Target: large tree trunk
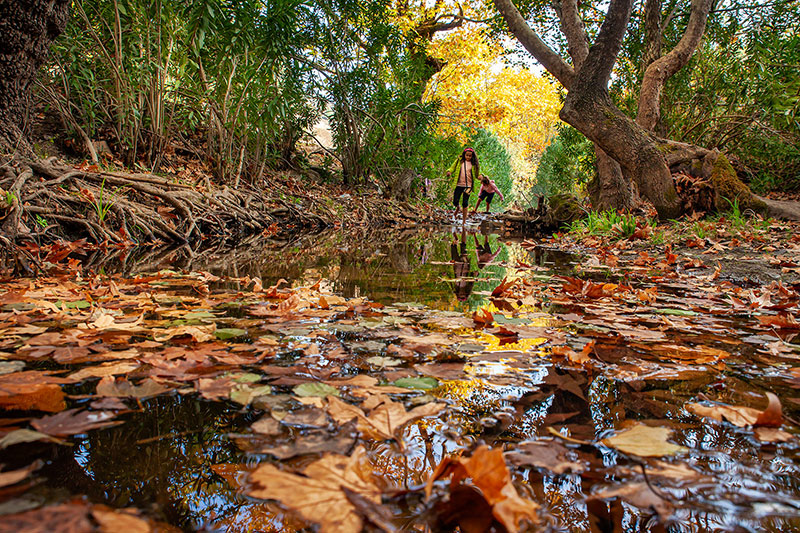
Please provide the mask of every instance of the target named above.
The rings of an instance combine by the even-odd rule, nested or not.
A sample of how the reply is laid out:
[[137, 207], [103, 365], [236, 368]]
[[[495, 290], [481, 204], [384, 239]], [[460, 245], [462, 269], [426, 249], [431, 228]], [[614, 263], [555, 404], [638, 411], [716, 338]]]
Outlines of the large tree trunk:
[[680, 215], [680, 204], [665, 157], [656, 144], [656, 139], [613, 105], [604, 86], [599, 92], [604, 94], [593, 93], [590, 88], [579, 82], [570, 90], [560, 113], [560, 118], [572, 125], [600, 147], [622, 166], [627, 175], [631, 177], [638, 187], [640, 194], [652, 202], [661, 218], [675, 218]]
[[39, 68], [46, 58], [50, 44], [65, 28], [68, 18], [69, 0], [0, 0], [0, 152], [18, 152], [29, 156], [32, 152], [24, 133], [24, 128], [28, 102], [27, 97], [32, 82]]
[[623, 174], [621, 166], [598, 146], [594, 144], [597, 175], [588, 185], [587, 191], [591, 200], [592, 208], [596, 210], [608, 210], [612, 209], [631, 210], [637, 206], [639, 199], [628, 178]]

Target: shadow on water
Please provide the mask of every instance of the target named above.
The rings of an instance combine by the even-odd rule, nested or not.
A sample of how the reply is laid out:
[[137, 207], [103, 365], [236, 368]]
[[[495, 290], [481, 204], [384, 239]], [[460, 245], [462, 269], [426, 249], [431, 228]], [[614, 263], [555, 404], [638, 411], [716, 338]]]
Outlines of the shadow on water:
[[[697, 424], [682, 410], [683, 403], [721, 382], [745, 395], [782, 387], [767, 377], [752, 379], [753, 354], [742, 348], [724, 369], [643, 381], [616, 379], [556, 368], [533, 345], [495, 347], [528, 355], [512, 363], [500, 356], [467, 361], [468, 380], [444, 380], [435, 394], [452, 402], [446, 416], [408, 427], [403, 448], [392, 442], [367, 443], [377, 474], [407, 488], [423, 483], [444, 455], [484, 442], [498, 446], [548, 435], [547, 429], [555, 425], [568, 429], [572, 438], [593, 441], [608, 436], [620, 421], [628, 419], [669, 421], [675, 430], [672, 441], [692, 449], [682, 459], [698, 475], [689, 483], [653, 481], [664, 496], [680, 506], [672, 531], [782, 531], [800, 528], [800, 487], [796, 445], [777, 447], [758, 443], [747, 431], [720, 424]], [[93, 501], [119, 507], [137, 506], [154, 517], [187, 530], [230, 531], [295, 531], [309, 526], [282, 512], [280, 505], [253, 501], [242, 495], [243, 472], [271, 456], [242, 451], [241, 434], [266, 411], [199, 399], [192, 394], [160, 397], [144, 402], [143, 409], [126, 415], [124, 424], [73, 438], [71, 446], [32, 445], [11, 461], [22, 465], [39, 456], [49, 461], [41, 473], [48, 479], [25, 495], [28, 499], [53, 500], [68, 494], [85, 494]], [[261, 278], [265, 287], [283, 278], [297, 286], [321, 281], [345, 297], [366, 297], [388, 305], [399, 302], [423, 304], [438, 310], [464, 312], [482, 305], [499, 282], [520, 264], [546, 275], [572, 273], [575, 260], [569, 255], [540, 248], [530, 251], [489, 234], [462, 232], [457, 228], [450, 232], [430, 231], [362, 235], [324, 234], [289, 243], [256, 243], [232, 252], [145, 251], [145, 257], [117, 257], [101, 266], [107, 272], [116, 270], [129, 274], [163, 268], [207, 270], [218, 275]], [[555, 520], [552, 531], [589, 531], [585, 497], [615, 483], [644, 483], [640, 462], [612, 450], [583, 446], [572, 450], [571, 461], [593, 467], [589, 471], [553, 475], [534, 468], [515, 470], [515, 474]], [[623, 376], [629, 351], [618, 344], [597, 342], [597, 357], [616, 365]], [[648, 529], [648, 517], [625, 504], [620, 522], [629, 530]], [[300, 469], [314, 458], [300, 457], [285, 463]], [[290, 366], [295, 357], [278, 355], [273, 364]], [[368, 333], [350, 338], [370, 346]], [[371, 353], [354, 355], [353, 366]], [[795, 406], [787, 406], [786, 414], [797, 417]], [[403, 523], [403, 512], [394, 510], [398, 523]], [[290, 391], [276, 387], [276, 394]]]

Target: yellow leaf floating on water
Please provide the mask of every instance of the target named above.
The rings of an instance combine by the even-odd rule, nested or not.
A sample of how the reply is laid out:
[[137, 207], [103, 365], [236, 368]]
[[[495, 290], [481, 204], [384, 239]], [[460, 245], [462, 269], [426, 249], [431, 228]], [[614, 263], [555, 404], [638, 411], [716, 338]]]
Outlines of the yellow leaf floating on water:
[[647, 426], [638, 424], [600, 442], [622, 452], [644, 457], [657, 457], [685, 452], [687, 449], [681, 446], [666, 441], [672, 432], [669, 428]]

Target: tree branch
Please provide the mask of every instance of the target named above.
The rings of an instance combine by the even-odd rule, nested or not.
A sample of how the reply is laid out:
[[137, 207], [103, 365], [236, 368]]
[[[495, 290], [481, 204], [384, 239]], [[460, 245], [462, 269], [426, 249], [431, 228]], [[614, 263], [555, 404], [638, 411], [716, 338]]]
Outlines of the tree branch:
[[555, 3], [557, 10], [561, 29], [567, 39], [569, 55], [572, 59], [574, 68], [578, 70], [581, 68], [589, 52], [589, 41], [586, 33], [584, 24], [579, 15], [578, 8], [576, 0], [563, 0]]
[[686, 65], [697, 47], [705, 31], [706, 22], [713, 0], [692, 0], [690, 17], [684, 34], [674, 49], [664, 56], [656, 60], [647, 67], [641, 86], [637, 119], [637, 123], [648, 130], [653, 130], [660, 117], [660, 101], [661, 91], [666, 80]]
[[575, 70], [559, 55], [550, 48], [527, 23], [524, 18], [511, 0], [494, 0], [494, 4], [502, 15], [509, 29], [529, 52], [535, 57], [544, 68], [559, 80], [563, 86], [569, 90], [575, 76]]

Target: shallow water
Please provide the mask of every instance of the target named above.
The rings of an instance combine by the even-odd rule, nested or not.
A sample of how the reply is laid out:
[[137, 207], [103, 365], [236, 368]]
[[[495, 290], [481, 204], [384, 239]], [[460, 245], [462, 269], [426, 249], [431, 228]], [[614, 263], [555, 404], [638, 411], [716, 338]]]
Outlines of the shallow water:
[[[582, 445], [571, 449], [571, 460], [586, 467], [583, 473], [552, 474], [535, 468], [514, 468], [513, 477], [543, 508], [549, 521], [544, 528], [555, 531], [588, 531], [590, 526], [584, 498], [596, 491], [622, 484], [649, 483], [678, 509], [669, 531], [785, 531], [800, 528], [800, 467], [797, 444], [763, 445], [744, 429], [689, 417], [681, 406], [701, 392], [727, 390], [732, 404], [759, 400], [766, 389], [789, 399], [798, 394], [776, 375], [776, 367], [755, 353], [754, 344], [714, 334], [721, 327], [736, 330], [743, 337], [761, 334], [735, 318], [713, 321], [706, 331], [670, 340], [725, 348], [733, 354], [724, 367], [709, 366], [646, 379], [626, 377], [634, 358], [657, 361], [636, 348], [604, 338], [597, 339], [596, 356], [614, 367], [615, 375], [586, 373], [554, 367], [536, 339], [503, 345], [494, 342], [481, 357], [470, 357], [477, 350], [467, 345], [453, 346], [453, 355], [466, 360], [469, 379], [445, 380], [432, 394], [451, 403], [443, 415], [407, 427], [403, 445], [393, 442], [366, 443], [377, 474], [394, 488], [412, 488], [424, 483], [442, 457], [480, 442], [514, 448], [515, 443], [548, 436], [547, 427], [556, 426], [576, 440], [594, 441], [611, 435], [618, 424], [625, 419], [667, 421], [674, 430], [671, 440], [690, 449], [680, 460], [692, 469], [686, 479], [642, 475], [642, 461], [607, 448]], [[254, 437], [246, 430], [265, 410], [202, 400], [196, 395], [174, 395], [142, 401], [142, 409], [126, 415], [124, 424], [71, 438], [72, 447], [35, 443], [5, 454], [4, 462], [21, 467], [40, 457], [48, 462], [40, 472], [47, 480], [13, 500], [15, 511], [37, 502], [61, 500], [69, 495], [87, 495], [91, 501], [118, 507], [138, 507], [153, 517], [187, 530], [222, 531], [293, 531], [309, 527], [276, 504], [257, 501], [242, 495], [247, 470], [264, 461], [277, 461], [268, 454], [252, 452]], [[103, 268], [131, 272], [162, 267], [204, 269], [219, 275], [260, 277], [265, 287], [282, 279], [299, 286], [321, 281], [343, 297], [364, 297], [401, 310], [424, 306], [440, 312], [464, 313], [486, 304], [492, 289], [518, 266], [535, 267], [528, 275], [570, 274], [582, 259], [539, 247], [532, 252], [493, 236], [454, 232], [427, 231], [405, 234], [314, 236], [311, 241], [190, 257], [174, 251], [142, 261], [110, 263]], [[279, 334], [292, 339], [289, 348], [312, 339], [311, 331], [327, 330], [352, 347], [353, 356], [341, 374], [370, 372], [368, 357], [385, 353], [385, 345], [368, 330], [309, 323], [291, 325]], [[422, 529], [422, 502], [398, 499], [390, 503], [396, 526], [411, 530]], [[623, 502], [620, 521], [624, 530], [648, 529], [655, 523], [646, 512]], [[523, 321], [540, 325], [558, 324], [557, 316], [574, 310], [555, 303]], [[568, 332], [570, 344], [581, 345], [594, 335], [591, 323]], [[291, 366], [301, 355], [290, 349], [269, 362], [276, 366]], [[279, 398], [292, 388], [276, 386], [273, 391], [281, 408], [300, 409], [290, 398]], [[282, 462], [295, 468], [308, 464], [315, 456], [300, 456]], [[799, 419], [798, 402], [784, 402], [784, 414]], [[304, 438], [304, 428], [289, 428], [290, 438]], [[673, 289], [675, 299], [687, 298], [680, 288]], [[454, 269], [463, 254], [470, 263]], [[88, 400], [75, 399], [70, 406], [79, 406]]]

